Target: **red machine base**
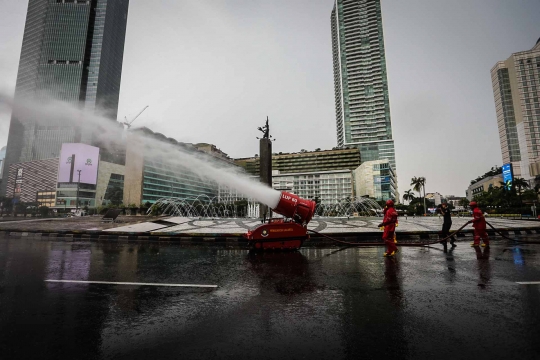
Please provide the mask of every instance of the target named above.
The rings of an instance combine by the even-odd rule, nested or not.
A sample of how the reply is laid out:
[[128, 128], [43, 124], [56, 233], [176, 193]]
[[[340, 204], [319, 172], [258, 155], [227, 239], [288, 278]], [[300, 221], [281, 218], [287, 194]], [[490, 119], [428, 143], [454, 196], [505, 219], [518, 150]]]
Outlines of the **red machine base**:
[[272, 219], [267, 223], [263, 224], [254, 229], [247, 232], [243, 237], [247, 238], [250, 245], [254, 250], [296, 250], [300, 248], [305, 240], [309, 238], [306, 228], [301, 225], [291, 221], [286, 221], [283, 219]]

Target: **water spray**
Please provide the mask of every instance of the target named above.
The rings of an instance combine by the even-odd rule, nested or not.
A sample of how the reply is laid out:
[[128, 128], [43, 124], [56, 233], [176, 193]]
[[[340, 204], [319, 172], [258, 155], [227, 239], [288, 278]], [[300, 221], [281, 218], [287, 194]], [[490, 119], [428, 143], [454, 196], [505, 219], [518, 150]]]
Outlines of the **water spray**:
[[[134, 145], [129, 148], [140, 156], [152, 160], [166, 159], [166, 164], [175, 167], [179, 167], [196, 175], [202, 180], [234, 190], [246, 197], [254, 199], [272, 208], [276, 207], [280, 199], [280, 192], [252, 179], [235, 167], [217, 160], [210, 155], [203, 153], [188, 145], [182, 146], [167, 141], [171, 139], [160, 140], [145, 134], [138, 133], [130, 139], [129, 135], [127, 141], [141, 141], [145, 146]], [[117, 146], [124, 133], [124, 127], [97, 111], [88, 111], [71, 104], [42, 96], [40, 101], [20, 100], [14, 101], [12, 97], [0, 93], [0, 111], [5, 113], [13, 111], [19, 119], [31, 119], [36, 123], [65, 125], [76, 127], [84, 134], [99, 134], [100, 147], [113, 148]]]
[[[248, 232], [245, 236], [256, 249], [298, 249], [309, 236], [307, 232], [307, 225], [312, 218], [315, 211], [316, 203], [286, 192], [280, 192], [250, 178], [232, 166], [228, 166], [209, 155], [200, 152], [186, 144], [180, 144], [171, 138], [158, 139], [141, 132], [131, 132], [126, 141], [133, 141], [134, 145], [129, 147], [129, 152], [134, 151], [137, 156], [155, 160], [166, 159], [166, 164], [183, 168], [203, 179], [235, 190], [248, 198], [254, 199], [272, 208], [274, 212], [282, 215], [287, 218], [274, 219]], [[67, 103], [52, 99], [42, 99], [38, 102], [26, 100], [14, 102], [10, 97], [0, 94], [0, 109], [7, 106], [21, 119], [32, 119], [36, 122], [68, 124], [79, 129], [82, 134], [98, 134], [101, 146], [113, 148], [122, 137], [124, 129], [119, 123], [103, 116], [96, 112], [90, 112]]]

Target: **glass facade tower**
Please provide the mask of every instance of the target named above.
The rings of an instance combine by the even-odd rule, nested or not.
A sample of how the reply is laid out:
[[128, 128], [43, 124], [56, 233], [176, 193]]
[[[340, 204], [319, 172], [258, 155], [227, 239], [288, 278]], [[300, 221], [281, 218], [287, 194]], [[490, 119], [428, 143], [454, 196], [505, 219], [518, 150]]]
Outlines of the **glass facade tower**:
[[491, 75], [503, 163], [512, 163], [514, 175], [529, 180], [535, 180], [540, 184], [540, 50], [540, 38], [532, 49], [512, 54], [507, 60], [497, 62], [491, 70]]
[[396, 170], [394, 144], [392, 135], [384, 44], [380, 0], [336, 0], [331, 16], [333, 59], [336, 117], [338, 147], [356, 147], [360, 150], [362, 162], [375, 160], [388, 159], [394, 170]]
[[[50, 97], [92, 110], [98, 109], [116, 121], [129, 0], [29, 0], [18, 74], [15, 92], [15, 103], [29, 99], [40, 102]], [[99, 140], [92, 134], [85, 134], [72, 125], [49, 119], [34, 119], [21, 115], [15, 107], [11, 118], [6, 157], [6, 164], [58, 157], [62, 143], [71, 142], [95, 143]], [[5, 194], [5, 188], [0, 188], [0, 193]]]

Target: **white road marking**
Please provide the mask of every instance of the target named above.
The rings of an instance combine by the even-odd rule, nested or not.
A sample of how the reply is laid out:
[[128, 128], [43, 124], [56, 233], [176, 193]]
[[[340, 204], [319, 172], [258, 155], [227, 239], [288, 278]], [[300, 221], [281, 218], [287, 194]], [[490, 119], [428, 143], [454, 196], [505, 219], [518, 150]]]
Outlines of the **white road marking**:
[[117, 285], [123, 285], [146, 286], [153, 286], [176, 287], [190, 287], [211, 288], [216, 288], [219, 286], [215, 285], [193, 284], [177, 284], [155, 283], [147, 283], [125, 282], [117, 282], [95, 281], [68, 280], [54, 280], [48, 279], [44, 282], [61, 283], [71, 283], [90, 284], [94, 284]]
[[517, 284], [524, 285], [539, 285], [540, 283], [540, 281], [533, 281], [531, 282], [517, 282]]

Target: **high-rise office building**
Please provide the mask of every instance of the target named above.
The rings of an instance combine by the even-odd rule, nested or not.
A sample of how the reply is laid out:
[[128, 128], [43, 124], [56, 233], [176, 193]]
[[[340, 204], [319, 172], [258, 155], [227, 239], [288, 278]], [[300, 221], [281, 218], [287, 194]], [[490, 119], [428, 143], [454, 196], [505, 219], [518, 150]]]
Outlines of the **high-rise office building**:
[[336, 0], [331, 16], [333, 60], [335, 95], [336, 118], [338, 146], [354, 146], [359, 148], [362, 162], [376, 160], [388, 159], [393, 169], [396, 170], [394, 143], [392, 135], [384, 44], [380, 0]]
[[[129, 0], [29, 0], [15, 93], [15, 103], [22, 103], [26, 98], [38, 102], [51, 98], [67, 102], [92, 111], [98, 109], [116, 121], [121, 76]], [[58, 157], [62, 143], [78, 142], [99, 143], [94, 134], [81, 133], [79, 129], [71, 124], [52, 119], [29, 118], [18, 111], [16, 106], [11, 119], [5, 163], [5, 168], [14, 163]], [[5, 193], [5, 185], [1, 185], [0, 194]]]
[[5, 146], [0, 149], [0, 183], [2, 182], [3, 174], [3, 167], [6, 150], [6, 148]]
[[363, 162], [354, 172], [355, 192], [356, 196], [368, 196], [377, 200], [384, 200], [393, 199], [397, 202], [399, 202], [399, 195], [397, 187], [397, 182], [396, 175], [388, 159], [376, 160]]
[[491, 69], [491, 73], [501, 148], [503, 163], [512, 163], [515, 176], [530, 180], [540, 176], [540, 38], [531, 50], [514, 53], [506, 61], [500, 61]]

